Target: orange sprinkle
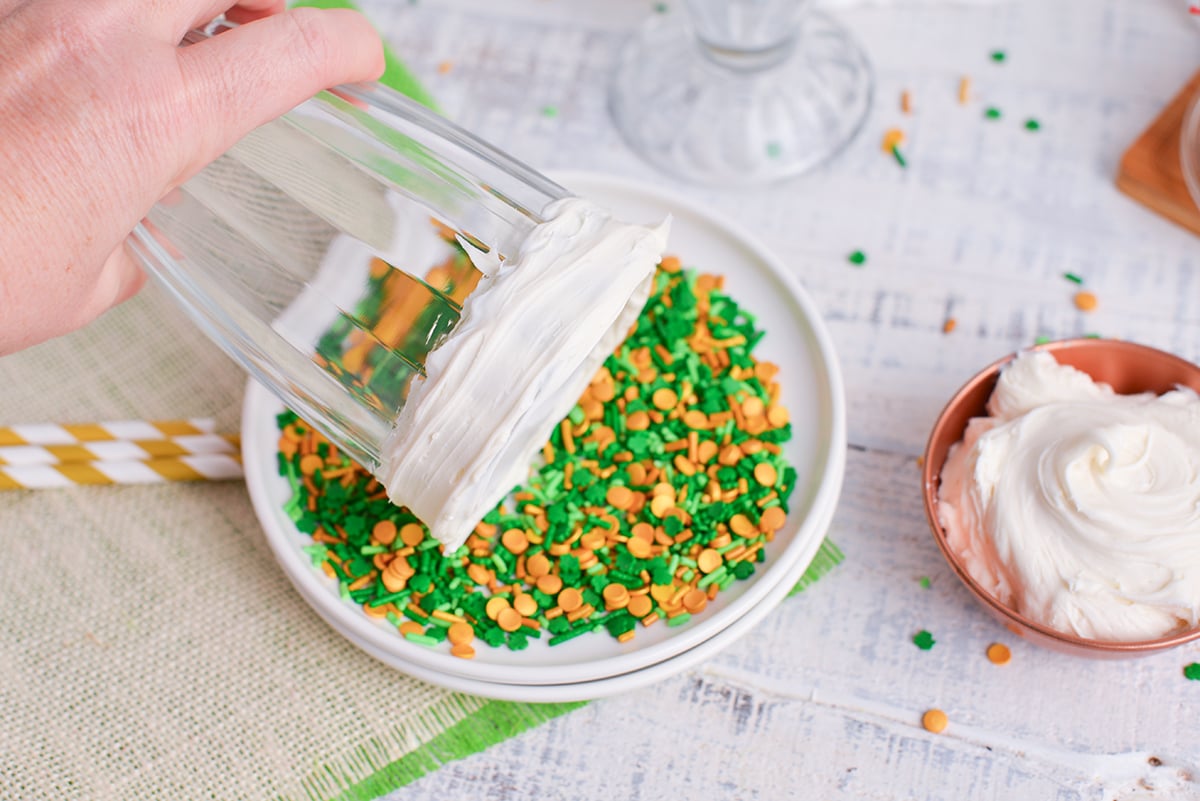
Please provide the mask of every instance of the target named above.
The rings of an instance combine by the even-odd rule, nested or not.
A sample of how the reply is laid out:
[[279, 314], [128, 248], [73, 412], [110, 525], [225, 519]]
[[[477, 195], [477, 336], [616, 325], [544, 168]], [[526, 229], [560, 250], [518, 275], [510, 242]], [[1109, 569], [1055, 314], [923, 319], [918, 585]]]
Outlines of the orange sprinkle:
[[652, 398], [653, 405], [660, 410], [665, 411], [672, 409], [678, 402], [678, 397], [674, 390], [667, 388], [661, 388], [653, 393]]
[[305, 476], [311, 476], [324, 465], [324, 460], [318, 455], [314, 453], [310, 453], [302, 458], [300, 462], [300, 471]]
[[583, 600], [582, 595], [579, 590], [572, 587], [568, 587], [560, 592], [557, 599], [557, 603], [563, 610], [569, 614], [579, 609], [583, 604]]
[[548, 595], [554, 596], [562, 589], [563, 583], [560, 577], [552, 574], [544, 575], [537, 579], [536, 586], [538, 590]]
[[1008, 663], [1011, 659], [1011, 652], [1009, 648], [1002, 643], [993, 643], [987, 648], [986, 655], [990, 662], [997, 665], [1003, 665]]
[[527, 535], [522, 529], [514, 528], [505, 531], [501, 540], [504, 547], [514, 554], [518, 555], [523, 553], [529, 548], [529, 541]]
[[410, 523], [403, 526], [399, 532], [401, 540], [406, 546], [413, 547], [420, 544], [424, 539], [424, 529], [419, 523]]
[[905, 140], [905, 135], [903, 131], [897, 128], [894, 128], [886, 130], [881, 142], [881, 149], [886, 153], [891, 155], [893, 150], [903, 144]]
[[521, 620], [522, 616], [517, 610], [511, 607], [506, 607], [497, 614], [496, 621], [499, 627], [506, 632], [512, 632], [520, 628], [522, 624]]
[[922, 718], [922, 724], [925, 729], [932, 733], [940, 733], [945, 730], [948, 724], [948, 717], [944, 711], [934, 708], [925, 712]]
[[955, 318], [947, 318], [944, 323], [942, 329], [944, 333], [948, 334], [954, 331], [956, 327], [957, 323]]
[[453, 68], [453, 62], [447, 60], [440, 62], [437, 66], [437, 72], [440, 74], [448, 74]]
[[762, 514], [760, 520], [760, 527], [768, 531], [776, 531], [782, 527], [787, 517], [780, 506], [767, 508]]
[[472, 626], [465, 622], [456, 622], [449, 626], [447, 630], [447, 637], [453, 645], [457, 645], [470, 642], [474, 636], [474, 630]]
[[1084, 290], [1076, 293], [1074, 297], [1074, 304], [1079, 311], [1086, 312], [1093, 312], [1098, 306], [1098, 300], [1095, 294], [1089, 291]]
[[619, 485], [614, 485], [609, 487], [606, 493], [606, 499], [610, 505], [623, 511], [629, 509], [633, 502], [633, 492], [626, 487]]
[[653, 607], [653, 603], [647, 595], [634, 595], [629, 598], [627, 608], [630, 614], [637, 618], [642, 618], [649, 614]]

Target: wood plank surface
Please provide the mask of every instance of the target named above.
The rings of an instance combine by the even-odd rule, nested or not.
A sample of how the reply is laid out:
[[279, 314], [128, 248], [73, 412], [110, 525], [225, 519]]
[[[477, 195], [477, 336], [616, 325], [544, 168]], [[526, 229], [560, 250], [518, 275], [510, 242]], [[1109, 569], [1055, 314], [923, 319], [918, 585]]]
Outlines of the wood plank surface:
[[[921, 511], [916, 458], [943, 403], [974, 371], [1040, 336], [1059, 338], [1094, 333], [1141, 342], [1200, 359], [1200, 248], [1195, 236], [1120, 194], [1113, 180], [1123, 153], [1200, 67], [1199, 32], [1180, 3], [1111, 0], [978, 4], [931, 3], [837, 4], [834, 11], [861, 38], [875, 64], [877, 101], [862, 135], [836, 162], [790, 184], [737, 192], [687, 187], [657, 174], [627, 150], [605, 115], [606, 81], [624, 37], [655, 5], [643, 0], [425, 0], [418, 5], [379, 1], [365, 4], [400, 53], [419, 71], [450, 116], [540, 169], [591, 169], [643, 179], [691, 194], [751, 230], [783, 257], [817, 300], [835, 338], [846, 377], [851, 446], [845, 490], [830, 534], [848, 555], [843, 567], [783, 605], [745, 638], [695, 671], [634, 693], [598, 702], [437, 772], [388, 797], [389, 801], [547, 799], [1055, 799], [1062, 801], [1200, 798], [1200, 747], [1196, 746], [1200, 683], [1184, 680], [1181, 667], [1200, 658], [1197, 646], [1134, 662], [1094, 662], [1048, 653], [1014, 639], [979, 609], [940, 560]], [[879, 151], [882, 132], [897, 125], [908, 133], [906, 171]], [[1092, 315], [1075, 310], [1066, 271], [1082, 276], [1101, 304]], [[940, 736], [920, 729], [921, 712], [935, 705], [947, 711], [951, 726]], [[983, 655], [993, 640], [1011, 645], [1012, 664], [995, 667]], [[926, 653], [910, 643], [919, 628], [931, 631], [938, 643]], [[960, 106], [956, 87], [964, 74], [973, 81], [973, 102]], [[845, 257], [859, 248], [869, 254], [866, 266], [853, 268]], [[898, 97], [908, 90], [914, 113], [901, 115]], [[683, 255], [708, 270], [701, 253]]]

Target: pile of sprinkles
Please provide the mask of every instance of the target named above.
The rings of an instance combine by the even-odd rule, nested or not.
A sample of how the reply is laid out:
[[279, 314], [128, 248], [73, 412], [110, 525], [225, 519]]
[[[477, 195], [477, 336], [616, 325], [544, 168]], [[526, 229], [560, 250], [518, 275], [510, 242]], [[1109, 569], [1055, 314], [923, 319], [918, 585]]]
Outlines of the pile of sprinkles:
[[685, 624], [735, 581], [750, 577], [765, 558], [764, 547], [784, 524], [797, 474], [782, 457], [781, 444], [791, 437], [789, 414], [779, 402], [778, 368], [751, 355], [763, 335], [754, 317], [723, 292], [724, 278], [683, 270], [678, 258], [667, 257], [659, 268], [652, 297], [625, 342], [604, 364], [567, 418], [554, 431], [528, 481], [488, 514], [461, 548], [447, 555], [408, 509], [390, 504], [382, 485], [292, 412], [281, 413], [278, 467], [294, 491], [285, 508], [299, 530], [313, 538], [305, 552], [367, 616], [388, 620], [408, 641], [433, 647], [448, 640], [453, 656], [473, 658], [478, 643], [521, 651], [535, 638], [557, 645], [601, 628], [622, 643], [634, 638], [638, 626]]

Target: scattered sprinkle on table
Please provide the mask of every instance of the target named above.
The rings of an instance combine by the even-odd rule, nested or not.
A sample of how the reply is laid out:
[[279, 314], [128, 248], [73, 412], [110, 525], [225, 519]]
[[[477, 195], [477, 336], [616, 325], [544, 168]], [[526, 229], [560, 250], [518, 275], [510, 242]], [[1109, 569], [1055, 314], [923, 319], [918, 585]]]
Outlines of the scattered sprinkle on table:
[[856, 266], [861, 266], [865, 264], [867, 260], [866, 254], [861, 250], [855, 250], [848, 255], [848, 262]]
[[1089, 291], [1084, 290], [1077, 292], [1074, 296], [1074, 304], [1078, 310], [1087, 313], [1096, 310], [1098, 306], [1098, 300], [1095, 294]]
[[1046, 344], [1052, 340], [1049, 336], [1041, 335], [1034, 338], [1034, 345], [1041, 345]]
[[1076, 274], [1069, 272], [1065, 272], [1062, 277], [1066, 280], [1081, 286], [1084, 282], [1083, 278]]
[[990, 58], [997, 63], [1001, 63], [1005, 62], [1007, 56], [1005, 51], [1001, 50], [995, 50], [990, 54]]
[[547, 118], [555, 118], [558, 114], [558, 108], [553, 105], [545, 105], [541, 110], [542, 115]]
[[905, 143], [905, 134], [900, 128], [892, 128], [885, 131], [881, 141], [881, 148], [884, 152], [889, 153], [895, 148]]
[[782, 148], [780, 144], [776, 142], [769, 142], [766, 147], [766, 153], [769, 158], [774, 159], [778, 159], [782, 154]]
[[891, 149], [891, 153], [898, 165], [902, 168], [907, 168], [907, 162], [897, 145]]
[[667, 3], [659, 2], [654, 4], [654, 9], [656, 13], [663, 14], [667, 13], [669, 11], [669, 7]]
[[943, 333], [948, 334], [954, 331], [956, 327], [957, 323], [956, 318], [947, 318], [943, 324], [943, 328], [942, 326]]
[[1036, 119], [1030, 118], [1025, 122], [1024, 127], [1029, 131], [1036, 131], [1040, 130], [1041, 126], [1040, 122]]
[[988, 107], [984, 113], [985, 118], [991, 120], [999, 120], [1002, 116], [1002, 112], [997, 107]]
[[1009, 648], [1002, 643], [993, 643], [986, 649], [986, 655], [989, 661], [996, 665], [1004, 665], [1009, 663], [1011, 659], [1011, 652]]
[[452, 71], [454, 65], [452, 61], [447, 60], [440, 62], [437, 66], [437, 73], [445, 75]]
[[912, 641], [918, 648], [924, 651], [928, 651], [935, 645], [936, 641], [929, 631], [922, 629], [913, 636]]
[[900, 108], [903, 114], [910, 114], [912, 111], [911, 93], [907, 90], [901, 92], [900, 101]]
[[958, 102], [963, 105], [967, 104], [970, 99], [971, 91], [971, 81], [969, 77], [963, 76], [960, 80], [958, 90]]
[[922, 726], [928, 731], [932, 733], [938, 734], [942, 732], [947, 728], [948, 722], [948, 717], [945, 712], [936, 708], [926, 710], [922, 718]]
[[931, 589], [931, 579], [927, 576], [921, 576], [918, 581], [920, 586], [924, 589]]
[[1193, 662], [1183, 668], [1183, 674], [1187, 679], [1195, 681], [1200, 681], [1200, 663]]
[[[484, 517], [464, 546], [447, 555], [408, 509], [390, 504], [380, 483], [291, 412], [281, 413], [278, 467], [293, 489], [284, 511], [313, 542], [303, 549], [315, 566], [337, 581], [343, 598], [359, 606], [365, 615], [386, 620], [409, 642], [428, 647], [449, 646], [451, 655], [470, 660], [478, 643], [520, 651], [539, 638], [553, 646], [601, 629], [622, 643], [659, 621], [668, 626], [684, 625], [734, 582], [750, 577], [766, 556], [765, 548], [785, 524], [796, 473], [783, 458], [781, 445], [791, 437], [791, 421], [779, 399], [778, 368], [751, 355], [763, 335], [752, 315], [724, 293], [724, 278], [683, 269], [679, 259], [667, 256], [659, 267], [651, 298], [625, 342], [608, 359], [550, 439], [526, 482]], [[377, 329], [403, 298], [407, 279], [396, 269], [373, 270], [362, 313]], [[361, 369], [372, 366], [375, 353], [354, 351], [357, 331], [335, 326], [322, 341], [321, 357], [345, 371], [352, 385], [363, 380], [343, 365], [353, 351]], [[427, 275], [427, 282], [458, 300], [472, 286], [446, 272], [466, 256], [460, 253]], [[423, 336], [427, 326], [414, 321], [413, 334]]]

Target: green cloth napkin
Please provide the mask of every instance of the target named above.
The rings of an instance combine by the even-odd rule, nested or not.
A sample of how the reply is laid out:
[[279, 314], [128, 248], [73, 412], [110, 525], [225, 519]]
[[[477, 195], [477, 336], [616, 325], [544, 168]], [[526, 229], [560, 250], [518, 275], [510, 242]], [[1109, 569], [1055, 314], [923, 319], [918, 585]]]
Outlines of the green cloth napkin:
[[[408, 96], [414, 100], [436, 111], [440, 111], [434, 99], [418, 80], [398, 58], [385, 42], [384, 47], [386, 69], [378, 81]], [[300, 0], [292, 5], [326, 9], [341, 8], [359, 10], [353, 3], [342, 0]]]

